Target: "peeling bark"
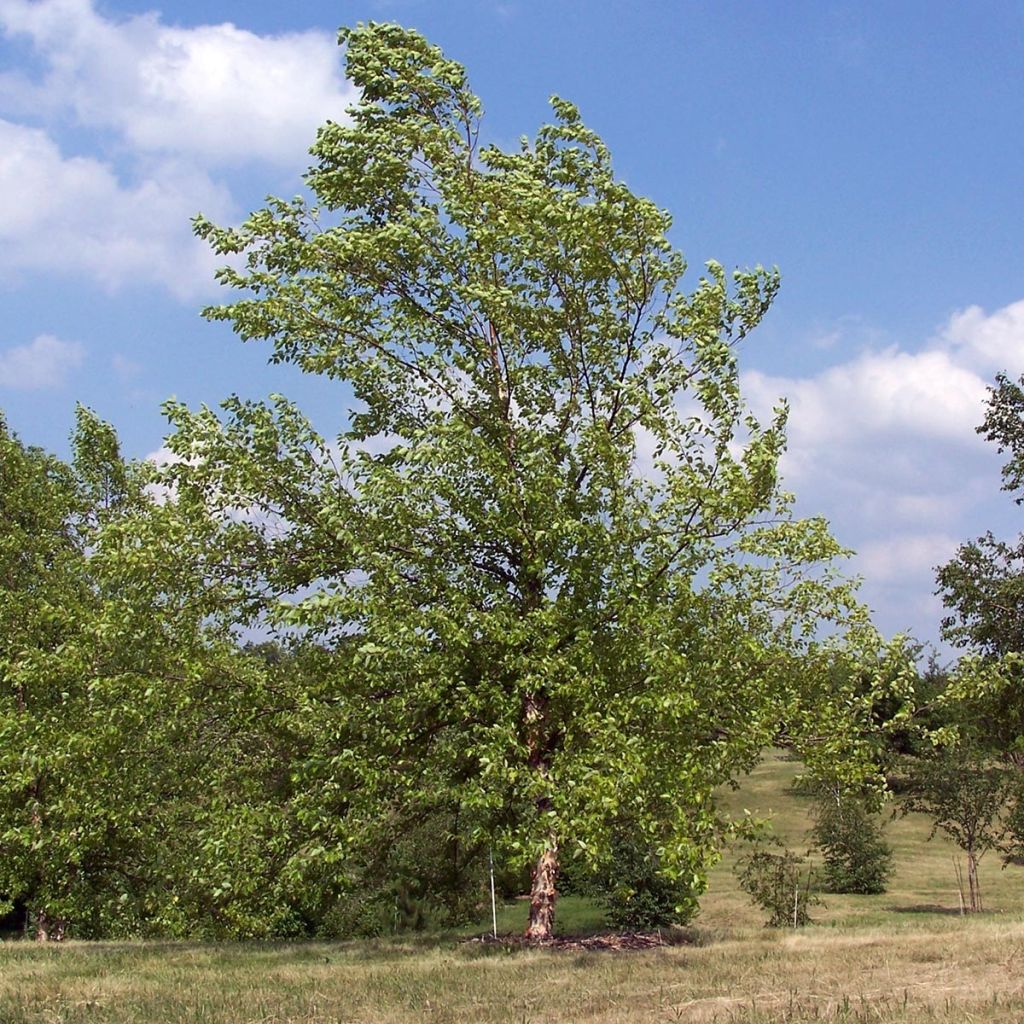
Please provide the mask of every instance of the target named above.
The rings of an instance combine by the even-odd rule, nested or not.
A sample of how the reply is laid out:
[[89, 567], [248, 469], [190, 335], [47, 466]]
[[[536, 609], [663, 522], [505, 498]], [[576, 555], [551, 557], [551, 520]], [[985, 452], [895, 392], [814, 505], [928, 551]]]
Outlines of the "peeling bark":
[[557, 841], [552, 837], [549, 845], [540, 856], [533, 870], [530, 898], [530, 914], [525, 936], [529, 942], [548, 942], [553, 936], [557, 890], [556, 886], [559, 866]]
[[[557, 835], [549, 834], [547, 843], [532, 871], [529, 922], [524, 936], [530, 942], [547, 942], [553, 937], [559, 863]], [[549, 780], [550, 736], [547, 712], [548, 700], [543, 694], [533, 693], [525, 697], [524, 708], [529, 767], [546, 785]], [[543, 795], [536, 799], [537, 818], [542, 819], [551, 812], [552, 803], [549, 795]]]

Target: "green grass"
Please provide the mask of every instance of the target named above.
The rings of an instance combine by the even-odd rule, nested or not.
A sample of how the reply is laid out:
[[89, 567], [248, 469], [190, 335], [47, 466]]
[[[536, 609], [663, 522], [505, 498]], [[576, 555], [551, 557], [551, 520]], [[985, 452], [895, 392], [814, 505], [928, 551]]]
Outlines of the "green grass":
[[[894, 870], [885, 893], [873, 896], [824, 894], [824, 906], [812, 907], [813, 928], [861, 927], [912, 928], [924, 920], [939, 921], [959, 914], [959, 900], [953, 859], [964, 855], [940, 833], [929, 841], [930, 821], [921, 815], [891, 818], [892, 805], [882, 814], [886, 839], [894, 849]], [[794, 792], [792, 786], [803, 767], [781, 751], [771, 751], [744, 781], [740, 791], [723, 793], [722, 804], [736, 817], [748, 811], [755, 817], [771, 818], [773, 834], [797, 853], [808, 853], [812, 798]], [[727, 852], [721, 863], [711, 871], [708, 892], [701, 902], [701, 912], [695, 923], [702, 932], [729, 935], [743, 929], [760, 928], [765, 917], [740, 889], [733, 871], [735, 855]], [[1009, 916], [1024, 921], [1024, 867], [1003, 868], [997, 853], [991, 853], [981, 861], [980, 875], [987, 917]], [[570, 932], [599, 930], [602, 926], [602, 913], [591, 901], [568, 896], [559, 902], [559, 930]], [[499, 931], [512, 932], [524, 929], [528, 907], [523, 900], [499, 910]]]
[[[811, 910], [817, 926], [865, 926], [893, 928], [909, 927], [924, 919], [935, 920], [959, 914], [959, 899], [953, 859], [964, 857], [961, 851], [939, 833], [929, 842], [930, 820], [919, 814], [891, 818], [892, 806], [885, 814], [885, 837], [894, 850], [894, 870], [885, 893], [874, 896], [824, 895], [826, 906]], [[725, 803], [735, 813], [749, 812], [772, 817], [774, 833], [795, 851], [807, 852], [812, 799], [792, 793], [791, 785], [803, 767], [778, 751], [771, 752], [747, 779], [739, 792], [726, 794]], [[1024, 918], [1024, 867], [1003, 868], [998, 854], [991, 853], [981, 861], [980, 876], [987, 915]], [[751, 921], [757, 921], [757, 913], [737, 885], [731, 869], [733, 858], [728, 855], [712, 873], [708, 895], [702, 903], [701, 921], [707, 924], [736, 923], [740, 914], [752, 915]]]
[[[951, 847], [939, 839], [927, 844], [928, 822], [913, 816], [892, 822], [887, 829], [897, 854], [891, 891], [875, 897], [831, 896], [814, 912], [815, 924], [797, 933], [764, 929], [761, 914], [738, 889], [728, 860], [716, 868], [699, 917], [687, 934], [688, 943], [642, 952], [524, 950], [501, 944], [468, 943], [457, 937], [418, 936], [368, 942], [209, 944], [159, 943], [69, 943], [57, 948], [20, 943], [0, 944], [0, 1024], [166, 1024], [182, 1022], [217, 1024], [404, 1024], [408, 1022], [586, 1022], [590, 1024], [686, 1021], [744, 1024], [827, 1022], [1024, 1022], [1024, 868], [1002, 870], [994, 856], [981, 864], [988, 912], [971, 918], [959, 916]], [[795, 849], [806, 849], [809, 801], [787, 790], [799, 766], [773, 753], [729, 800], [733, 809], [773, 814], [778, 834]], [[590, 931], [600, 926], [600, 912], [590, 901], [568, 896], [559, 906], [560, 931]], [[499, 930], [519, 932], [526, 920], [524, 900], [500, 909]]]

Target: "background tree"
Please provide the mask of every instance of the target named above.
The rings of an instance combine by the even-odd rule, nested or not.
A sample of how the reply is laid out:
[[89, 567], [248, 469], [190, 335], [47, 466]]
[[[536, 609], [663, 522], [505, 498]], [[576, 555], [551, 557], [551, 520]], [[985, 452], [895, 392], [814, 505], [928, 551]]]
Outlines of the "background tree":
[[[951, 612], [942, 622], [944, 637], [955, 646], [966, 648], [1001, 666], [1002, 684], [974, 695], [958, 713], [962, 720], [966, 715], [983, 724], [975, 733], [983, 734], [986, 748], [1019, 763], [1024, 761], [1024, 703], [1021, 699], [1021, 668], [1018, 656], [1024, 652], [1024, 536], [1013, 542], [1001, 541], [989, 533], [961, 546], [953, 559], [937, 569], [937, 581], [944, 604]], [[996, 444], [998, 452], [1009, 455], [1002, 469], [1003, 489], [1015, 494], [1014, 502], [1024, 504], [1024, 392], [1021, 385], [1000, 374], [990, 392], [985, 418], [977, 431]]]
[[875, 894], [884, 892], [892, 868], [893, 850], [883, 837], [880, 823], [860, 795], [838, 786], [818, 786], [813, 814], [812, 838], [822, 857], [820, 883], [825, 892], [842, 893]]
[[978, 867], [985, 853], [1003, 846], [1007, 836], [1006, 821], [1011, 795], [1019, 785], [1016, 771], [997, 761], [967, 738], [957, 745], [942, 747], [918, 761], [911, 775], [909, 791], [902, 799], [902, 813], [921, 812], [933, 818], [932, 838], [940, 829], [965, 852], [967, 859], [967, 907], [972, 913], [983, 909]]
[[[988, 533], [973, 542], [961, 546], [954, 559], [937, 570], [937, 578], [944, 605], [952, 611], [943, 621], [943, 633], [948, 641], [959, 647], [972, 647], [987, 656], [996, 658], [1012, 652], [1024, 652], [1024, 541], [1003, 542]], [[990, 391], [985, 418], [977, 431], [996, 444], [998, 452], [1010, 455], [1002, 470], [1003, 489], [1017, 494], [1014, 500], [1018, 505], [1024, 502], [1024, 380], [1017, 383], [1000, 373]]]
[[32, 921], [40, 939], [63, 930], [63, 921], [38, 899], [47, 886], [45, 862], [50, 857], [59, 861], [68, 851], [50, 847], [42, 810], [53, 783], [44, 767], [47, 756], [58, 762], [69, 727], [61, 720], [72, 690], [76, 690], [75, 667], [55, 656], [91, 609], [92, 597], [84, 568], [83, 542], [76, 525], [82, 507], [70, 468], [39, 450], [24, 447], [0, 419], [0, 691], [0, 818], [3, 822], [4, 856], [0, 860], [0, 897], [11, 903], [30, 904]]
[[188, 507], [154, 500], [147, 490], [152, 467], [122, 461], [114, 432], [85, 409], [79, 410], [71, 464], [27, 447], [0, 425], [0, 837], [0, 899], [23, 908], [38, 939], [139, 934], [270, 934], [290, 912], [280, 879], [302, 848], [289, 824], [293, 809], [275, 776], [287, 762], [283, 747], [302, 749], [276, 726], [281, 693], [258, 660], [241, 652], [231, 633], [231, 600], [217, 582], [195, 571], [184, 553], [202, 547], [207, 518], [188, 519]]
[[734, 346], [756, 326], [776, 293], [778, 275], [759, 269], [728, 274], [714, 261], [689, 294], [679, 288], [686, 264], [666, 239], [670, 217], [615, 179], [608, 150], [568, 101], [553, 99], [554, 122], [514, 153], [479, 145], [480, 107], [460, 67], [412, 31], [373, 24], [342, 32], [349, 77], [362, 97], [345, 122], [322, 126], [306, 183], [316, 199], [272, 200], [236, 230], [197, 220], [197, 230], [220, 254], [240, 257], [219, 279], [248, 296], [206, 312], [247, 338], [271, 341], [273, 359], [347, 384], [354, 399], [349, 426], [328, 444], [287, 400], [224, 403], [225, 416], [169, 405], [177, 463], [167, 470], [179, 496], [218, 515], [225, 531], [208, 558], [211, 578], [234, 578], [253, 611], [339, 652], [318, 701], [326, 722], [344, 718], [346, 743], [331, 759], [350, 837], [379, 820], [381, 809], [444, 800], [461, 807], [506, 858], [534, 861], [529, 936], [551, 935], [559, 858], [567, 849], [597, 866], [608, 858], [619, 821], [630, 820], [637, 848], [654, 848], [660, 869], [699, 892], [717, 844], [713, 789], [751, 765], [785, 720], [797, 737], [826, 723], [848, 725], [845, 694], [831, 691], [831, 711], [810, 722], [815, 672], [840, 640], [818, 640], [819, 623], [863, 625], [862, 613], [828, 563], [841, 552], [821, 520], [795, 521], [776, 483], [786, 413], [762, 426], [743, 407]]

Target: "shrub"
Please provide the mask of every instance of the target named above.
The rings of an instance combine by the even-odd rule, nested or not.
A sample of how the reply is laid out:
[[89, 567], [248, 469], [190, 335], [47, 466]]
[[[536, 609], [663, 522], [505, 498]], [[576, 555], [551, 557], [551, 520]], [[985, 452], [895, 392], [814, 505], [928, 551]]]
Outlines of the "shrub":
[[800, 927], [810, 923], [809, 906], [821, 903], [811, 892], [812, 871], [805, 858], [785, 848], [777, 853], [761, 846], [740, 859], [736, 868], [740, 887], [770, 916], [765, 925], [772, 927]]
[[700, 893], [684, 880], [668, 878], [661, 870], [658, 856], [652, 848], [628, 837], [620, 837], [614, 843], [611, 863], [594, 881], [592, 890], [603, 906], [608, 926], [622, 930], [643, 930], [671, 924], [685, 924], [696, 913]]
[[[344, 870], [344, 877], [327, 898], [304, 909], [309, 933], [325, 938], [369, 937], [408, 931], [437, 931], [474, 921], [485, 904], [487, 893], [487, 849], [471, 839], [472, 821], [457, 808], [440, 802], [396, 807], [390, 816], [353, 841], [344, 864], [333, 868], [334, 873]], [[327, 887], [323, 879], [313, 878], [313, 896]]]
[[875, 894], [884, 892], [892, 867], [892, 848], [882, 837], [880, 825], [854, 794], [832, 791], [820, 794], [814, 812], [815, 822], [810, 834], [822, 856], [823, 866], [820, 873], [821, 887], [827, 892], [853, 894]]
[[324, 914], [319, 926], [318, 936], [328, 938], [373, 938], [396, 933], [437, 931], [464, 923], [465, 915], [457, 915], [449, 905], [414, 892], [404, 882], [397, 882], [389, 887], [381, 887], [365, 893], [352, 893], [339, 900]]

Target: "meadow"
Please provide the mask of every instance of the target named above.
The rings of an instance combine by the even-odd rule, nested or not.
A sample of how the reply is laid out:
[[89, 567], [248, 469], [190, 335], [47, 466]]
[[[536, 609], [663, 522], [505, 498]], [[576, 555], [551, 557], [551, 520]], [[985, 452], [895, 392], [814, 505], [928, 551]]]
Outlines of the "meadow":
[[[663, 933], [665, 945], [649, 950], [610, 951], [586, 949], [526, 950], [511, 942], [470, 941], [483, 927], [457, 935], [414, 935], [372, 941], [226, 944], [138, 943], [75, 943], [40, 948], [25, 941], [0, 944], [0, 1024], [203, 1022], [207, 1024], [336, 1024], [360, 1022], [586, 1022], [595, 1024], [688, 1021], [754, 1024], [761, 1022], [1019, 1022], [1024, 1020], [1024, 867], [1003, 869], [995, 853], [981, 862], [986, 913], [961, 916], [953, 864], [956, 850], [939, 837], [927, 843], [929, 821], [913, 815], [890, 822], [886, 834], [897, 854], [889, 892], [874, 897], [825, 895], [825, 905], [812, 908], [813, 925], [798, 931], [764, 929], [761, 913], [738, 888], [728, 859], [716, 868], [699, 916], [690, 927]], [[805, 849], [808, 801], [788, 788], [799, 766], [775, 752], [728, 799], [735, 809], [773, 815], [776, 832], [795, 849]], [[559, 932], [584, 935], [601, 929], [600, 913], [585, 899], [567, 896], [560, 904]], [[499, 931], [521, 932], [527, 908], [520, 902], [501, 908]]]

